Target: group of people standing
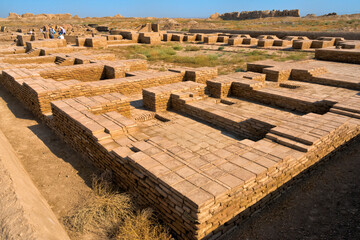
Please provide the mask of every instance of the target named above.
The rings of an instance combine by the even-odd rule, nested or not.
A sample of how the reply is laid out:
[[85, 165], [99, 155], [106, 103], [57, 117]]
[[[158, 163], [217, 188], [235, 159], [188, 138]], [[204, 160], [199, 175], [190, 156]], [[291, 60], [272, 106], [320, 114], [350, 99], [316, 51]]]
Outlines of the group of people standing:
[[[58, 33], [59, 36], [57, 37], [60, 39], [64, 39], [64, 37], [66, 34], [66, 30], [62, 27], [60, 27]], [[55, 29], [52, 27], [50, 27], [49, 30], [49, 37], [50, 39], [54, 39], [54, 36], [56, 33]], [[42, 27], [44, 28], [40, 28], [40, 31], [45, 34], [46, 34], [47, 30], [46, 32], [46, 27]]]

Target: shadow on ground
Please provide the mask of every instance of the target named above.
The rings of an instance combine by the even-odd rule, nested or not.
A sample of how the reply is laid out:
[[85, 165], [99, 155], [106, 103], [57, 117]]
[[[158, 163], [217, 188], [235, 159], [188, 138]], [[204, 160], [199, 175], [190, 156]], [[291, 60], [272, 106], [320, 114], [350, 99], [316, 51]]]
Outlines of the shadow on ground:
[[[65, 162], [70, 164], [76, 170], [77, 174], [83, 179], [87, 186], [91, 187], [92, 174], [98, 174], [101, 172], [93, 166], [91, 162], [76, 152], [60, 138], [47, 126], [34, 116], [30, 111], [23, 107], [21, 103], [17, 99], [4, 89], [0, 88], [0, 97], [6, 102], [7, 106], [16, 118], [33, 121], [36, 121], [37, 124], [27, 126], [27, 128], [39, 138], [48, 148], [56, 157], [61, 159]], [[21, 139], [19, 139], [19, 144], [21, 143]]]

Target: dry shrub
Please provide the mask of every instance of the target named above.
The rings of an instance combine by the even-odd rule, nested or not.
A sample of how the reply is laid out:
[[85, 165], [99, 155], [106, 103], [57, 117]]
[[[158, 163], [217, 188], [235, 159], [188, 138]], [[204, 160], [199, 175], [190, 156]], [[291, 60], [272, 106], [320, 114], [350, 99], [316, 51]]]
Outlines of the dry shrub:
[[147, 209], [140, 211], [136, 211], [135, 207], [128, 194], [120, 193], [115, 189], [111, 181], [111, 174], [106, 172], [99, 177], [94, 176], [92, 180], [92, 186], [95, 197], [85, 202], [83, 206], [78, 207], [71, 216], [66, 217], [64, 220], [65, 225], [72, 231], [80, 233], [88, 232], [99, 233], [101, 232], [106, 234], [110, 238], [125, 240], [165, 240], [172, 239], [170, 235], [166, 229], [158, 223], [154, 217], [151, 209]]
[[129, 216], [123, 223], [119, 228], [116, 234], [116, 239], [121, 240], [167, 240], [172, 239], [167, 230], [163, 227], [154, 219], [152, 209], [145, 209]]
[[75, 211], [72, 215], [65, 218], [65, 223], [72, 231], [79, 232], [90, 231], [98, 228], [107, 229], [111, 229], [115, 225], [120, 224], [132, 211], [131, 199], [129, 195], [117, 192], [110, 181], [106, 179], [106, 175], [103, 175], [99, 177], [93, 177], [92, 186], [95, 194], [95, 198], [87, 202], [82, 206], [75, 210]]

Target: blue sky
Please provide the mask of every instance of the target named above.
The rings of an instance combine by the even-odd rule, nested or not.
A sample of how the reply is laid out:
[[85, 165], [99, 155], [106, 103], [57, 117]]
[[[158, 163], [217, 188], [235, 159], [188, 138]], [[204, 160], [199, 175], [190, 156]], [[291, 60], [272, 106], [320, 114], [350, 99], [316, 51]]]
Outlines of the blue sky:
[[82, 17], [90, 16], [93, 17], [112, 16], [119, 13], [126, 17], [178, 17], [189, 18], [193, 17], [206, 18], [211, 14], [217, 12], [222, 13], [236, 11], [268, 10], [277, 9], [300, 9], [300, 14], [303, 16], [309, 13], [314, 13], [318, 15], [325, 14], [331, 12], [336, 12], [339, 14], [345, 14], [360, 13], [360, 0], [279, 0], [275, 1], [263, 0], [165, 0], [70, 0], [0, 0], [0, 17], [7, 17], [9, 12], [14, 12], [20, 14], [29, 12], [34, 14], [45, 13], [68, 13]]

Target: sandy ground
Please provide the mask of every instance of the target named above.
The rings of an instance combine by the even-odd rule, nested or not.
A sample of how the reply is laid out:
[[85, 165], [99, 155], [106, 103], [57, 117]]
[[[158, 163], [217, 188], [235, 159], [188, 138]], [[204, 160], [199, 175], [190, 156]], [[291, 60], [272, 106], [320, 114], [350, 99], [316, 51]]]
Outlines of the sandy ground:
[[[67, 215], [73, 208], [91, 196], [91, 174], [96, 173], [96, 171], [93, 167], [55, 135], [47, 126], [37, 121], [31, 113], [22, 107], [22, 105], [9, 93], [0, 87], [0, 128], [8, 139], [26, 170], [37, 187], [43, 196], [47, 201], [60, 222], [62, 222], [62, 217]], [[72, 236], [74, 240], [79, 238]]]

